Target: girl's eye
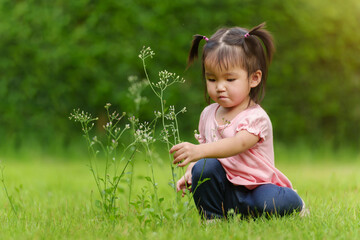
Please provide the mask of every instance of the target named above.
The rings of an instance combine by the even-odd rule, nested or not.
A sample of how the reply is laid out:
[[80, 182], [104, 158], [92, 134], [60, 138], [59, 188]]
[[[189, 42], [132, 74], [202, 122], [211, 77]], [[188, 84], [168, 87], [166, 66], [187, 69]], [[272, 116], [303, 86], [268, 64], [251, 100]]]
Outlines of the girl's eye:
[[227, 81], [231, 82], [237, 80], [235, 79], [227, 79]]
[[215, 79], [208, 78], [207, 80], [210, 82], [215, 82]]

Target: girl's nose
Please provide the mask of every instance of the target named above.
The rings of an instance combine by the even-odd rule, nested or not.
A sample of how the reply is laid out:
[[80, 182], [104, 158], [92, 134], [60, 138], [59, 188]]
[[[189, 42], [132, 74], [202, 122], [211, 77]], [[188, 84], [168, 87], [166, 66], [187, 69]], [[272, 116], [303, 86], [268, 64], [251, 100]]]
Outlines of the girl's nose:
[[224, 91], [225, 89], [225, 84], [221, 82], [219, 82], [218, 84], [217, 82], [216, 89], [218, 91]]

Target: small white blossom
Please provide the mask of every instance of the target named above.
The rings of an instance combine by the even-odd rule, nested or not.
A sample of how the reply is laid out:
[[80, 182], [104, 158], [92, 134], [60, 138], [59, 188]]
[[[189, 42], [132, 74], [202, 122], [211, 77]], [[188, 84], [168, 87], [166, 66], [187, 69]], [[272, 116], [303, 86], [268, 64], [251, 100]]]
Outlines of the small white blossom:
[[154, 114], [156, 118], [160, 118], [162, 115], [163, 114], [159, 111], [154, 111]]

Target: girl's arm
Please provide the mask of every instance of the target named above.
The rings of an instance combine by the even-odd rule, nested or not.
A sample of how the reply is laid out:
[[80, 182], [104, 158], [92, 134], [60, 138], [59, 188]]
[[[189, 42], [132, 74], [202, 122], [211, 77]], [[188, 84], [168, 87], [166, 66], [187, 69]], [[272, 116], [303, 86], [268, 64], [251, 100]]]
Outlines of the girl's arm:
[[[222, 139], [216, 142], [208, 143], [197, 145], [192, 144], [187, 142], [181, 143], [174, 146], [170, 149], [170, 153], [174, 153], [174, 164], [179, 163], [178, 166], [182, 167], [186, 165], [191, 162], [195, 162], [200, 159], [205, 158], [223, 158], [233, 156], [238, 154], [254, 146], [260, 139], [260, 137], [250, 133], [246, 130], [242, 130], [237, 133], [234, 137]], [[180, 164], [179, 162], [183, 160]]]

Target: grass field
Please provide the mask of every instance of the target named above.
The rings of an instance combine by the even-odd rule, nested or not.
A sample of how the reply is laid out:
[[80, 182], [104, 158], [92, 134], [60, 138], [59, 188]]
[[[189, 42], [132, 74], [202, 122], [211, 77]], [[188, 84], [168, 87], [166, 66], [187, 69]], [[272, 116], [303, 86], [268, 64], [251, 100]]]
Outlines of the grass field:
[[[185, 196], [178, 205], [172, 189], [168, 184], [170, 177], [170, 169], [168, 164], [155, 163], [155, 174], [159, 189], [159, 197], [163, 197], [161, 212], [168, 217], [160, 220], [152, 215], [152, 208], [147, 209], [149, 214], [140, 219], [135, 208], [128, 206], [128, 191], [124, 189], [124, 196], [122, 214], [114, 222], [98, 213], [93, 203], [97, 195], [90, 192], [95, 191], [94, 182], [87, 166], [87, 160], [68, 161], [52, 157], [44, 157], [25, 159], [1, 158], [5, 168], [5, 179], [9, 193], [12, 197], [17, 213], [14, 214], [4, 191], [0, 191], [0, 203], [2, 207], [0, 218], [0, 239], [360, 239], [360, 203], [359, 199], [360, 175], [360, 163], [358, 154], [323, 154], [313, 155], [310, 150], [304, 153], [279, 150], [277, 154], [277, 165], [290, 179], [300, 195], [306, 202], [311, 212], [310, 216], [302, 219], [297, 215], [280, 218], [261, 218], [254, 220], [242, 220], [238, 218], [207, 224], [201, 221], [195, 209], [191, 207], [187, 210], [182, 210], [175, 205], [181, 206], [188, 200]], [[141, 194], [142, 187], [147, 186], [151, 190], [143, 176], [149, 175], [148, 166], [138, 159], [134, 169], [134, 178], [132, 199], [137, 199], [136, 194], [147, 198], [150, 193]]]

